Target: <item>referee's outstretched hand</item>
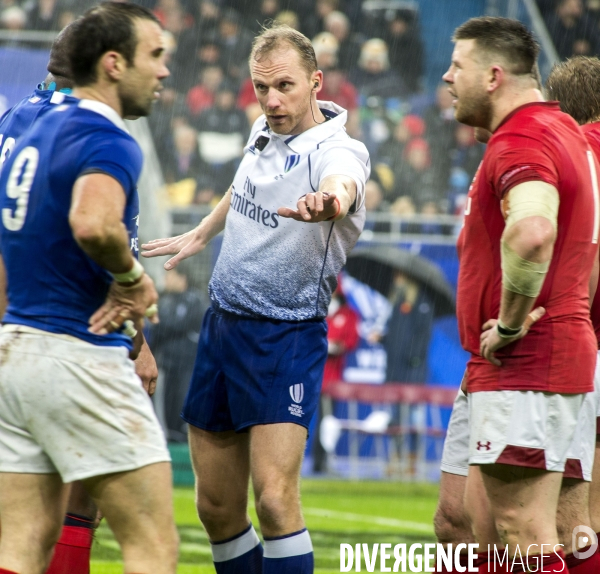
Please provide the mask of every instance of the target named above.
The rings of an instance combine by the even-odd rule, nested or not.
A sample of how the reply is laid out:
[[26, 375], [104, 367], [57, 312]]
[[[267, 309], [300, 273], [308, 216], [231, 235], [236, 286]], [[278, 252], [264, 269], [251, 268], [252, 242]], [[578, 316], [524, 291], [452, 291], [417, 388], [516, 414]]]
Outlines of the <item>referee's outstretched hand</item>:
[[528, 314], [523, 326], [522, 331], [514, 337], [508, 338], [504, 338], [500, 337], [496, 328], [498, 321], [497, 319], [489, 319], [482, 327], [482, 332], [480, 338], [480, 352], [482, 356], [495, 366], [501, 366], [502, 363], [492, 354], [497, 350], [526, 336], [532, 325], [542, 317], [545, 313], [545, 308], [541, 307], [537, 307]]
[[295, 220], [308, 223], [315, 223], [333, 219], [339, 215], [340, 211], [340, 202], [334, 193], [329, 193], [318, 191], [313, 193], [309, 193], [301, 197], [298, 201], [296, 210], [284, 207], [278, 208], [278, 214], [283, 217], [295, 219]]
[[200, 238], [196, 228], [176, 237], [156, 239], [142, 245], [141, 255], [147, 258], [166, 255], [175, 255], [164, 264], [164, 268], [168, 270], [174, 269], [181, 261], [201, 251], [206, 247], [206, 243]]

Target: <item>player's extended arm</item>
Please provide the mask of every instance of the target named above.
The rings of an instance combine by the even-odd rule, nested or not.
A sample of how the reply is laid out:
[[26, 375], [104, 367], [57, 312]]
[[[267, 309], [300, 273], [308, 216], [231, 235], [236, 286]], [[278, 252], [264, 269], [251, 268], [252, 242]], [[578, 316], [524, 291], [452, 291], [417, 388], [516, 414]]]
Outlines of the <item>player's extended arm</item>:
[[[119, 329], [125, 320], [130, 319], [140, 326], [149, 307], [157, 302], [158, 297], [152, 281], [131, 253], [128, 233], [122, 221], [125, 205], [125, 193], [118, 181], [112, 177], [101, 173], [85, 174], [77, 180], [73, 188], [69, 217], [69, 222], [74, 238], [83, 251], [93, 260], [112, 274], [115, 278], [105, 303], [90, 319], [90, 332], [104, 334]], [[158, 319], [151, 317], [150, 321]]]
[[[486, 322], [481, 338], [481, 354], [493, 364], [499, 366], [500, 362], [492, 355], [494, 351], [524, 336], [526, 332], [526, 321], [540, 292], [551, 261], [556, 235], [559, 200], [558, 191], [552, 186], [542, 181], [531, 181], [516, 186], [509, 191], [509, 211], [504, 232], [501, 240], [503, 280], [499, 319]], [[532, 313], [537, 321], [543, 314], [544, 309], [538, 308]]]
[[213, 237], [220, 233], [224, 228], [231, 201], [231, 187], [210, 214], [202, 220], [198, 226], [184, 234], [175, 237], [156, 239], [142, 245], [141, 255], [145, 257], [154, 257], [164, 255], [175, 255], [164, 264], [164, 268], [168, 270], [175, 268], [181, 261], [203, 250]]
[[357, 192], [355, 180], [345, 175], [331, 175], [324, 178], [320, 183], [319, 189], [315, 192], [307, 193], [298, 200], [296, 210], [284, 207], [278, 209], [278, 215], [308, 223], [316, 223], [324, 221], [344, 219], [356, 199]]
[[8, 305], [7, 292], [7, 287], [6, 272], [2, 257], [0, 255], [0, 321], [5, 313]]

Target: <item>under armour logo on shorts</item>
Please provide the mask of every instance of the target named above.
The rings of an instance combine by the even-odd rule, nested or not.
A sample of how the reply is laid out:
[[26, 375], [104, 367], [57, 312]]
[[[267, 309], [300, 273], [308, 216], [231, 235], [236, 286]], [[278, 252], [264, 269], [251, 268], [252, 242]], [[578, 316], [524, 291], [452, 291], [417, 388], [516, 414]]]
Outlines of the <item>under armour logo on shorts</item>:
[[477, 441], [477, 449], [478, 451], [483, 450], [490, 451], [491, 449], [491, 441]]
[[301, 403], [303, 399], [304, 393], [303, 383], [298, 383], [300, 384], [295, 384], [289, 387], [290, 396], [295, 403]]

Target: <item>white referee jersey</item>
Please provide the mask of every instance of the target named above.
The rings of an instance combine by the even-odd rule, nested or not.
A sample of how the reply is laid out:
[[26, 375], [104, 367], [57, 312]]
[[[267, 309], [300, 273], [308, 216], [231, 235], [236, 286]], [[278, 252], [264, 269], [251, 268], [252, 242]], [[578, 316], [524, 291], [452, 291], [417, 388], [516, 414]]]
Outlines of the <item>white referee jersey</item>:
[[[336, 283], [336, 278], [363, 229], [365, 219], [364, 188], [370, 173], [369, 155], [365, 146], [347, 135], [344, 127], [347, 120], [347, 111], [331, 102], [318, 101], [318, 105], [329, 120], [295, 136], [282, 136], [269, 131], [264, 115], [255, 122], [232, 186], [231, 205], [227, 216], [222, 248], [209, 285], [211, 299], [216, 307], [239, 315], [286, 320], [304, 320], [326, 316], [329, 302]], [[281, 217], [276, 213], [279, 207], [296, 208], [297, 200], [306, 193], [318, 190], [321, 180], [329, 175], [345, 175], [355, 180], [357, 188], [357, 199], [350, 212], [344, 219], [335, 222], [307, 223]], [[260, 136], [269, 139], [265, 146], [255, 145]]]

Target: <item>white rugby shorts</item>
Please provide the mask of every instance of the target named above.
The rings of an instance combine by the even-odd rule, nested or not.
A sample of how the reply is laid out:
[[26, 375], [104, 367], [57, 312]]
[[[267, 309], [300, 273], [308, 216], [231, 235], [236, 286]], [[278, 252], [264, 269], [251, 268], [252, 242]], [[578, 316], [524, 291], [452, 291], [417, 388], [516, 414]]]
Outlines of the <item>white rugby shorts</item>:
[[14, 325], [0, 327], [0, 462], [0, 472], [45, 474], [58, 472], [65, 483], [101, 475], [132, 470], [151, 464], [170, 460], [165, 439], [151, 404], [125, 348], [96, 346], [73, 337], [53, 334], [38, 330]]
[[[534, 391], [514, 391], [503, 390], [469, 393], [470, 440], [469, 445], [469, 464], [476, 465], [497, 463], [544, 469], [549, 471], [564, 472], [571, 442], [576, 439], [578, 420], [587, 418], [584, 413], [590, 410], [590, 405], [595, 406], [595, 398], [585, 394], [567, 395]], [[587, 432], [583, 427], [582, 436]]]
[[469, 409], [467, 396], [460, 388], [455, 399], [444, 444], [441, 462], [441, 470], [447, 473], [464, 476], [468, 476], [469, 456]]

